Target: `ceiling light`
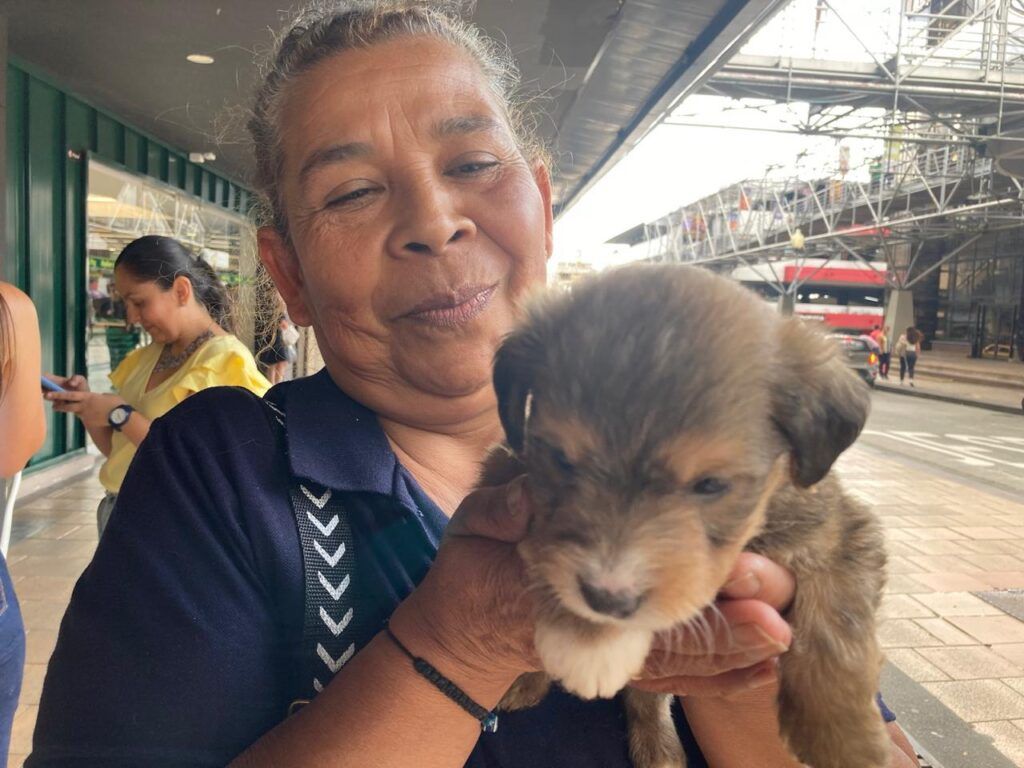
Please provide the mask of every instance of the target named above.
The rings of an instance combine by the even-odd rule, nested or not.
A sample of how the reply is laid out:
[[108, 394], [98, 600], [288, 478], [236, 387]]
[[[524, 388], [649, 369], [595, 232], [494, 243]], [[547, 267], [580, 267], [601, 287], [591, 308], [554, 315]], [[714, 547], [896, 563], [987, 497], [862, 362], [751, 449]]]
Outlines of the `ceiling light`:
[[213, 57], [205, 54], [194, 53], [186, 56], [186, 59], [190, 62], [198, 64], [211, 64], [215, 61]]

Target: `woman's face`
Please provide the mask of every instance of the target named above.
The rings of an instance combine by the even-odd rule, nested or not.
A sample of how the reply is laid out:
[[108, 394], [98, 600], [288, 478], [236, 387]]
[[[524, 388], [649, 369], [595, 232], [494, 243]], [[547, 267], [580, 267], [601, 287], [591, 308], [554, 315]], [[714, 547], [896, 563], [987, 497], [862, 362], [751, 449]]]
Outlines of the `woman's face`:
[[176, 284], [167, 289], [162, 289], [156, 282], [138, 280], [128, 269], [118, 268], [113, 275], [117, 292], [123, 298], [128, 322], [141, 325], [156, 343], [171, 344], [177, 340], [181, 332], [181, 324], [184, 317], [183, 304], [180, 287]]
[[284, 163], [282, 190], [291, 236], [291, 249], [271, 230], [261, 230], [261, 252], [286, 298], [293, 321], [313, 326], [330, 372], [348, 392], [379, 412], [395, 402], [394, 394], [412, 391], [448, 398], [490, 391], [491, 362], [496, 345], [514, 323], [519, 303], [531, 288], [543, 284], [551, 243], [550, 195], [546, 169], [523, 158], [498, 104], [477, 66], [454, 47], [433, 39], [409, 38], [337, 55], [313, 68], [290, 88], [282, 112]]

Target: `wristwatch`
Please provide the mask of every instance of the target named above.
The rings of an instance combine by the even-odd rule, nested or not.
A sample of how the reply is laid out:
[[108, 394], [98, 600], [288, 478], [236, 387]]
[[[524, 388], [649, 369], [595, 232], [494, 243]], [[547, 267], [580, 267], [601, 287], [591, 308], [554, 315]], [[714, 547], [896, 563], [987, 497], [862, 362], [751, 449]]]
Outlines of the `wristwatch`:
[[114, 431], [120, 432], [127, 423], [135, 409], [131, 406], [127, 404], [122, 404], [113, 408], [108, 415], [108, 422]]

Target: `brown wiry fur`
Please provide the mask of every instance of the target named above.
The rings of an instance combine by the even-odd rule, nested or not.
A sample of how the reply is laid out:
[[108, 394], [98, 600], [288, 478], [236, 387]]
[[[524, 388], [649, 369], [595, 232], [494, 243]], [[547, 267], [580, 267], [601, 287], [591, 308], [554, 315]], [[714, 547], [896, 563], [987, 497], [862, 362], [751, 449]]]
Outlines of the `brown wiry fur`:
[[[520, 548], [538, 605], [536, 645], [547, 672], [580, 696], [612, 696], [639, 670], [653, 633], [694, 621], [719, 590], [741, 550], [758, 551], [792, 570], [799, 588], [787, 616], [795, 634], [791, 649], [780, 658], [780, 732], [796, 758], [817, 768], [885, 768], [890, 744], [874, 699], [882, 657], [875, 635], [875, 614], [883, 587], [885, 559], [880, 528], [870, 511], [845, 494], [828, 469], [861, 430], [869, 408], [866, 388], [846, 369], [830, 343], [798, 320], [780, 318], [750, 293], [724, 279], [691, 267], [626, 267], [583, 283], [569, 296], [554, 297], [535, 306], [524, 324], [503, 343], [496, 360], [495, 383], [508, 445], [490, 456], [482, 483], [494, 485], [526, 472], [537, 513]], [[682, 768], [686, 763], [669, 715], [669, 696], [625, 689], [632, 759], [637, 768]], [[637, 612], [624, 618], [596, 611], [580, 593], [584, 577], [643, 595]], [[539, 672], [521, 678], [501, 703], [510, 709], [536, 704], [546, 694], [552, 677]], [[708, 493], [707, 477], [725, 482], [726, 490]]]

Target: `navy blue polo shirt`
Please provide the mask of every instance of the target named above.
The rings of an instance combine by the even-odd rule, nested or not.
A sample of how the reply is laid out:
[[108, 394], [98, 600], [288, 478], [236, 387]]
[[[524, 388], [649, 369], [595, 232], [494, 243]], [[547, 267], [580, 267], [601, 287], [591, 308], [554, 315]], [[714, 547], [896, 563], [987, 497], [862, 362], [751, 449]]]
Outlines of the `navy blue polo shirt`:
[[[283, 719], [288, 707], [306, 682], [300, 660], [304, 605], [302, 555], [288, 490], [294, 476], [340, 493], [351, 520], [356, 556], [355, 586], [377, 612], [377, 627], [418, 584], [431, 564], [447, 519], [397, 460], [374, 415], [342, 393], [325, 373], [275, 387], [266, 397], [288, 415], [286, 437], [268, 416], [268, 408], [248, 391], [222, 388], [199, 392], [153, 424], [127, 475], [114, 513], [92, 561], [76, 585], [46, 677], [28, 768], [59, 766], [223, 766]], [[584, 702], [557, 690], [535, 709], [502, 715], [499, 732], [482, 736], [467, 765], [473, 768], [629, 768], [624, 715], [619, 700]], [[704, 765], [676, 705], [677, 722], [695, 768]]]

